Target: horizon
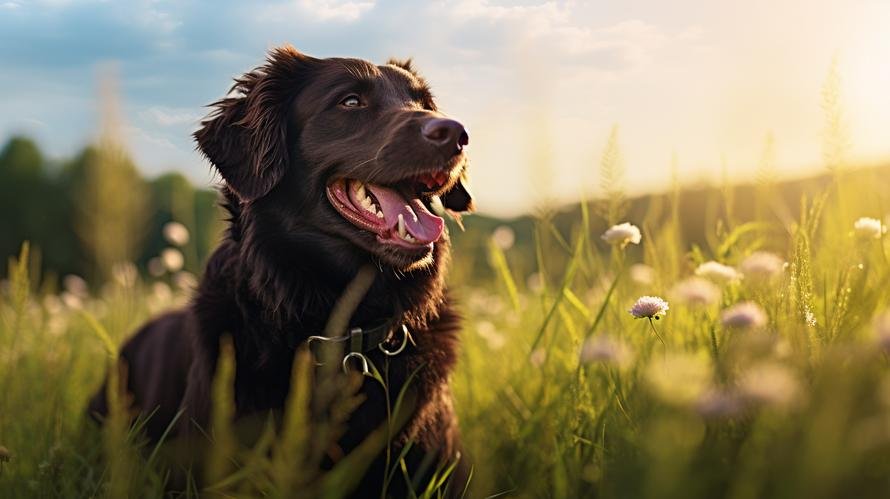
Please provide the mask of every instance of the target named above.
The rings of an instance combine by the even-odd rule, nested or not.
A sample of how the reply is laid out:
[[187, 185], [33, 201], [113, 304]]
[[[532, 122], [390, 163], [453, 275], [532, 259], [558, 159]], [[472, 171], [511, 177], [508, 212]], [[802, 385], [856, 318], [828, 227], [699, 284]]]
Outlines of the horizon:
[[390, 57], [411, 57], [431, 83], [443, 109], [469, 126], [473, 185], [481, 212], [503, 217], [526, 213], [545, 200], [559, 205], [599, 196], [599, 162], [613, 126], [618, 125], [617, 145], [622, 154], [623, 189], [630, 195], [663, 191], [675, 174], [684, 185], [720, 182], [725, 173], [733, 183], [750, 181], [765, 164], [777, 178], [797, 178], [824, 171], [825, 87], [834, 86], [837, 112], [845, 138], [844, 161], [849, 164], [879, 164], [890, 158], [887, 136], [890, 119], [890, 68], [872, 62], [890, 59], [890, 40], [880, 34], [890, 17], [890, 5], [871, 0], [833, 1], [815, 8], [797, 0], [677, 9], [646, 0], [596, 7], [573, 2], [488, 2], [479, 0], [450, 3], [292, 1], [268, 3], [249, 11], [231, 4], [208, 13], [195, 6], [151, 1], [123, 7], [94, 1], [53, 1], [0, 3], [0, 86], [9, 109], [0, 119], [0, 137], [22, 134], [34, 139], [49, 158], [70, 157], [98, 132], [98, 75], [108, 67], [117, 67], [125, 141], [146, 178], [168, 171], [182, 172], [197, 186], [212, 186], [211, 168], [194, 149], [190, 135], [209, 103], [223, 95], [234, 77], [260, 64], [267, 49], [286, 42], [313, 56], [355, 56], [381, 63]]

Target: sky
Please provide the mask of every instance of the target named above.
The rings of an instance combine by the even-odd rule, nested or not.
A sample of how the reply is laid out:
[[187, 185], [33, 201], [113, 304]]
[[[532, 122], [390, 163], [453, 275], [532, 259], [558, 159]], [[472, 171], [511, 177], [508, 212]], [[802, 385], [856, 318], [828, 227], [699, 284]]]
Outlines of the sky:
[[566, 202], [599, 194], [599, 161], [611, 130], [617, 126], [624, 171], [624, 188], [632, 194], [666, 189], [674, 177], [685, 183], [719, 182], [725, 170], [733, 180], [750, 181], [762, 160], [766, 135], [774, 137], [774, 164], [779, 177], [793, 177], [821, 170], [824, 121], [821, 92], [832, 63], [836, 60], [845, 125], [851, 138], [850, 161], [875, 163], [890, 157], [890, 0], [716, 0], [526, 1], [292, 0], [261, 3], [227, 0], [208, 2], [182, 1], [0, 0], [0, 139], [15, 133], [30, 135], [52, 158], [70, 157], [98, 134], [98, 74], [116, 74], [126, 144], [146, 175], [180, 170], [200, 186], [217, 181], [189, 138], [209, 103], [225, 94], [234, 77], [260, 64], [267, 49], [287, 43], [312, 56], [356, 56], [383, 64], [389, 57], [411, 58], [432, 85], [441, 109], [469, 128], [472, 186], [481, 212], [514, 216], [546, 201]]

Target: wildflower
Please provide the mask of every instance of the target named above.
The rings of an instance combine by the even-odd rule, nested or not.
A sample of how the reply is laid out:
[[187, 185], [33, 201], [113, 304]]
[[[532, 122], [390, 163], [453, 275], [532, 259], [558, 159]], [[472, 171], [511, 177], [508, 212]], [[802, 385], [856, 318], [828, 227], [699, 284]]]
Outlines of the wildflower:
[[131, 287], [135, 285], [135, 282], [138, 276], [138, 271], [132, 262], [123, 262], [112, 265], [112, 277], [117, 284], [123, 287]]
[[866, 217], [861, 217], [854, 224], [854, 234], [858, 237], [864, 239], [881, 239], [882, 234], [886, 232], [886, 227], [882, 225], [882, 222], [878, 219]]
[[742, 375], [739, 384], [739, 388], [744, 397], [753, 402], [770, 405], [786, 405], [794, 400], [798, 390], [798, 382], [790, 369], [780, 364], [772, 362], [763, 362], [752, 367]]
[[694, 403], [705, 393], [710, 390], [713, 376], [712, 369], [709, 358], [705, 355], [670, 353], [661, 361], [656, 360], [650, 363], [646, 372], [646, 382], [655, 395], [666, 402], [682, 405], [689, 405]]
[[186, 271], [176, 272], [172, 277], [172, 280], [175, 286], [181, 290], [190, 291], [196, 288], [198, 283], [197, 279], [194, 274], [192, 274]]
[[735, 268], [725, 265], [715, 261], [708, 261], [698, 266], [695, 271], [695, 275], [709, 280], [721, 285], [725, 285], [738, 280], [742, 277]]
[[766, 314], [760, 306], [753, 302], [742, 302], [736, 304], [725, 310], [721, 315], [721, 321], [723, 325], [728, 328], [743, 329], [757, 329], [766, 325], [768, 319]]
[[890, 311], [886, 311], [876, 317], [873, 322], [875, 338], [879, 347], [888, 352], [890, 352]]
[[166, 268], [163, 261], [160, 257], [152, 257], [147, 263], [147, 269], [150, 275], [154, 277], [161, 277], [166, 272]]
[[544, 287], [544, 283], [542, 275], [538, 272], [534, 272], [527, 277], [526, 281], [526, 285], [529, 291], [535, 294], [539, 294], [543, 291]]
[[721, 292], [719, 288], [710, 281], [699, 277], [691, 277], [676, 284], [671, 291], [671, 295], [681, 302], [692, 305], [705, 306], [713, 304], [719, 301], [721, 296]]
[[70, 273], [63, 278], [63, 286], [65, 290], [79, 297], [87, 297], [89, 293], [89, 288], [87, 282], [81, 277]]
[[181, 252], [175, 248], [166, 248], [161, 252], [160, 257], [163, 264], [168, 271], [175, 272], [181, 270], [184, 264], [184, 258]]
[[541, 367], [544, 363], [547, 357], [547, 353], [545, 349], [541, 348], [537, 348], [531, 353], [529, 357], [529, 361], [533, 366], [537, 367]]
[[705, 418], [724, 418], [733, 416], [739, 413], [744, 407], [743, 401], [734, 393], [723, 390], [712, 389], [705, 392], [695, 401], [695, 409], [698, 414]]
[[634, 264], [629, 269], [629, 275], [631, 280], [637, 284], [648, 285], [654, 281], [655, 275], [655, 270], [650, 266], [643, 264]]
[[83, 298], [79, 295], [73, 293], [69, 291], [64, 291], [60, 296], [61, 301], [68, 309], [75, 310], [79, 310], [83, 308]]
[[509, 226], [501, 225], [494, 230], [491, 237], [496, 246], [497, 246], [502, 250], [507, 250], [511, 248], [515, 241], [515, 232]]
[[175, 246], [181, 247], [187, 244], [190, 238], [189, 230], [182, 224], [178, 222], [170, 222], [165, 224], [162, 230], [164, 238], [171, 244]]
[[781, 257], [769, 252], [758, 251], [751, 254], [741, 263], [741, 268], [742, 272], [746, 278], [752, 278], [756, 280], [767, 280], [783, 272], [785, 266], [785, 262]]
[[503, 335], [498, 332], [495, 325], [488, 321], [481, 321], [477, 323], [476, 333], [487, 342], [488, 346], [491, 350], [500, 350], [506, 344], [506, 340]]
[[623, 249], [628, 243], [639, 244], [641, 240], [641, 234], [639, 229], [635, 226], [626, 222], [621, 224], [610, 227], [601, 237], [605, 241], [609, 244], [615, 246], [619, 246]]
[[612, 339], [604, 335], [597, 335], [587, 339], [582, 345], [579, 358], [582, 363], [600, 363], [614, 365], [620, 368], [626, 367], [632, 360], [633, 354], [629, 347], [624, 343], [620, 341]]
[[667, 314], [666, 313], [669, 308], [668, 303], [660, 297], [652, 296], [642, 296], [634, 304], [628, 312], [638, 319], [642, 318], [655, 319], [659, 319], [661, 315]]

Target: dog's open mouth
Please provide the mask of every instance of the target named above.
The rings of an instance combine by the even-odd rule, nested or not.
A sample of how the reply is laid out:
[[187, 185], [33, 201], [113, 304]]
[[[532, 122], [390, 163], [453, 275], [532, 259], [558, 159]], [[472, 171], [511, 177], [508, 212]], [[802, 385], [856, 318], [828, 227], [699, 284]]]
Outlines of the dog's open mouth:
[[440, 239], [444, 231], [444, 219], [430, 212], [422, 198], [427, 197], [429, 203], [434, 197], [431, 193], [442, 186], [448, 179], [448, 173], [438, 172], [434, 174], [427, 174], [404, 181], [394, 185], [384, 186], [352, 179], [338, 179], [327, 186], [327, 195], [334, 208], [347, 220], [357, 227], [375, 233], [378, 242], [416, 250], [427, 249]]

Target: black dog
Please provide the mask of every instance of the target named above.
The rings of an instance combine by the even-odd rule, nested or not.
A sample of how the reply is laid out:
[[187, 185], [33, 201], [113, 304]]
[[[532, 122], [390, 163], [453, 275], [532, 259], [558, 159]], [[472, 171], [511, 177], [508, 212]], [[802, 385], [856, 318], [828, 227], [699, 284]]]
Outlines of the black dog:
[[[449, 257], [448, 235], [441, 214], [470, 211], [473, 202], [465, 186], [467, 132], [459, 122], [444, 117], [438, 110], [427, 85], [407, 61], [377, 66], [359, 59], [316, 59], [284, 46], [272, 51], [263, 65], [237, 79], [229, 95], [213, 104], [214, 109], [194, 136], [200, 149], [226, 181], [222, 189], [231, 224], [224, 240], [209, 260], [192, 305], [149, 322], [121, 349], [134, 410], [152, 415], [144, 429], [151, 440], [158, 441], [180, 408], [183, 412], [176, 433], [187, 434], [209, 423], [210, 389], [223, 335], [232, 335], [236, 364], [234, 397], [237, 417], [282, 409], [288, 396], [295, 348], [323, 330], [336, 300], [361, 267], [373, 264], [378, 270], [370, 288], [353, 315], [350, 327], [366, 328], [356, 350], [378, 366], [385, 356], [377, 344], [398, 337], [404, 324], [413, 339], [402, 352], [389, 358], [390, 393], [397, 393], [415, 369], [416, 407], [401, 436], [413, 439], [409, 468], [433, 457], [436, 462], [455, 459], [459, 437], [447, 378], [456, 361], [458, 318], [448, 301], [444, 280]], [[346, 454], [386, 420], [386, 403], [380, 387], [366, 380], [361, 391], [367, 400], [351, 415], [339, 446]], [[360, 490], [379, 494], [383, 472], [381, 457], [366, 475]], [[100, 421], [108, 413], [104, 387], [91, 401], [90, 413]]]

